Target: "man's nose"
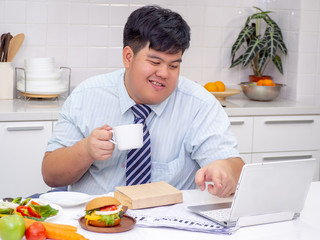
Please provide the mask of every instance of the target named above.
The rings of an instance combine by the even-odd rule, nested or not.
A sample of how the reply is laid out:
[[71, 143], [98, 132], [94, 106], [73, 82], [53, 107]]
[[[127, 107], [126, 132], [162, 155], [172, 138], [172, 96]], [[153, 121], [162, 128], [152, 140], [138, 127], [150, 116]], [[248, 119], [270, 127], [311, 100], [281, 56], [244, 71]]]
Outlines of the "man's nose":
[[166, 78], [168, 77], [168, 66], [164, 64], [160, 64], [157, 69], [156, 74], [158, 76], [165, 79]]

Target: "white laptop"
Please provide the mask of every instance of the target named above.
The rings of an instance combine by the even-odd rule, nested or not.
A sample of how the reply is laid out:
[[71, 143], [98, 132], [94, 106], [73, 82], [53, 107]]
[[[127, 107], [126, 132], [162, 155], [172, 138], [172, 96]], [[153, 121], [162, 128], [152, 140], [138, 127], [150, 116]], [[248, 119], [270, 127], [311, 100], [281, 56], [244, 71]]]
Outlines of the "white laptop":
[[224, 226], [231, 227], [235, 226], [240, 227], [268, 223], [291, 220], [299, 217], [300, 213], [304, 206], [305, 200], [313, 178], [316, 166], [316, 159], [307, 159], [305, 160], [299, 160], [270, 162], [247, 164], [243, 167], [238, 183], [236, 191], [232, 202], [215, 204], [188, 206], [190, 210], [215, 222]]

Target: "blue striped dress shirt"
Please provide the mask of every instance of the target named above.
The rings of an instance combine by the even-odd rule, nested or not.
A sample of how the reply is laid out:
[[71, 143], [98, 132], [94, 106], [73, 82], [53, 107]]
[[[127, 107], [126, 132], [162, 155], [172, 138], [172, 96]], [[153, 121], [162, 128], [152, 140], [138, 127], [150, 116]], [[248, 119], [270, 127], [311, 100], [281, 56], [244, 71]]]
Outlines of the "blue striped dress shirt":
[[[179, 189], [190, 189], [196, 187], [194, 180], [195, 174], [198, 169], [218, 159], [224, 159], [230, 157], [239, 157], [236, 139], [231, 131], [228, 117], [219, 102], [199, 84], [180, 76], [178, 84], [174, 92], [162, 103], [155, 105], [148, 105], [152, 110], [146, 121], [151, 136], [152, 182], [165, 181]], [[82, 139], [89, 136], [93, 129], [108, 123], [111, 127], [134, 123], [134, 116], [130, 109], [136, 103], [129, 97], [124, 84], [124, 68], [114, 72], [93, 77], [86, 80], [77, 86], [64, 103], [52, 136], [48, 143], [47, 152], [63, 147], [71, 146]], [[69, 190], [95, 194], [101, 194], [114, 191], [116, 186], [122, 186], [126, 184], [126, 167], [127, 151], [120, 151], [115, 147], [112, 157], [104, 161], [95, 161], [84, 175], [75, 183], [69, 186]]]

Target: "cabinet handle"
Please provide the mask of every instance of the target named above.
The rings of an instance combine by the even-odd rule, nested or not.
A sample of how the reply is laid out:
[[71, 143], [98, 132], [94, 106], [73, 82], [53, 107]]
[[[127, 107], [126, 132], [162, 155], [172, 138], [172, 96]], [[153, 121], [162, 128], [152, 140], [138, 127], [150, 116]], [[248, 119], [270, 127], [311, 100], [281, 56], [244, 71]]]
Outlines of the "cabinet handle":
[[12, 127], [7, 127], [7, 131], [28, 131], [39, 130], [43, 130], [44, 128], [44, 126], [16, 126]]
[[267, 157], [263, 157], [262, 160], [265, 161], [278, 161], [291, 160], [295, 160], [308, 159], [312, 158], [312, 155], [297, 155], [293, 156], [283, 156]]
[[239, 121], [231, 121], [230, 124], [233, 125], [243, 125], [245, 122], [241, 120]]
[[309, 119], [305, 120], [267, 120], [266, 119], [265, 124], [293, 124], [308, 123], [314, 123], [314, 120], [312, 119], [308, 120]]

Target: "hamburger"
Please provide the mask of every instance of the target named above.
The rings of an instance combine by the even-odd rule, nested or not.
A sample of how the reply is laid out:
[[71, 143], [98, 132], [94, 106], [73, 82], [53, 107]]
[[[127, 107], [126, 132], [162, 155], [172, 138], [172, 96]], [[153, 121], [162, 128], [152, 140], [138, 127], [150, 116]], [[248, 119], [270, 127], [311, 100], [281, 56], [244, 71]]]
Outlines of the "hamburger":
[[123, 212], [121, 203], [116, 199], [112, 197], [98, 197], [88, 202], [86, 206], [86, 213], [85, 217], [86, 221], [86, 225], [89, 225], [99, 227], [111, 227], [119, 225], [121, 221], [121, 218], [124, 212]]

